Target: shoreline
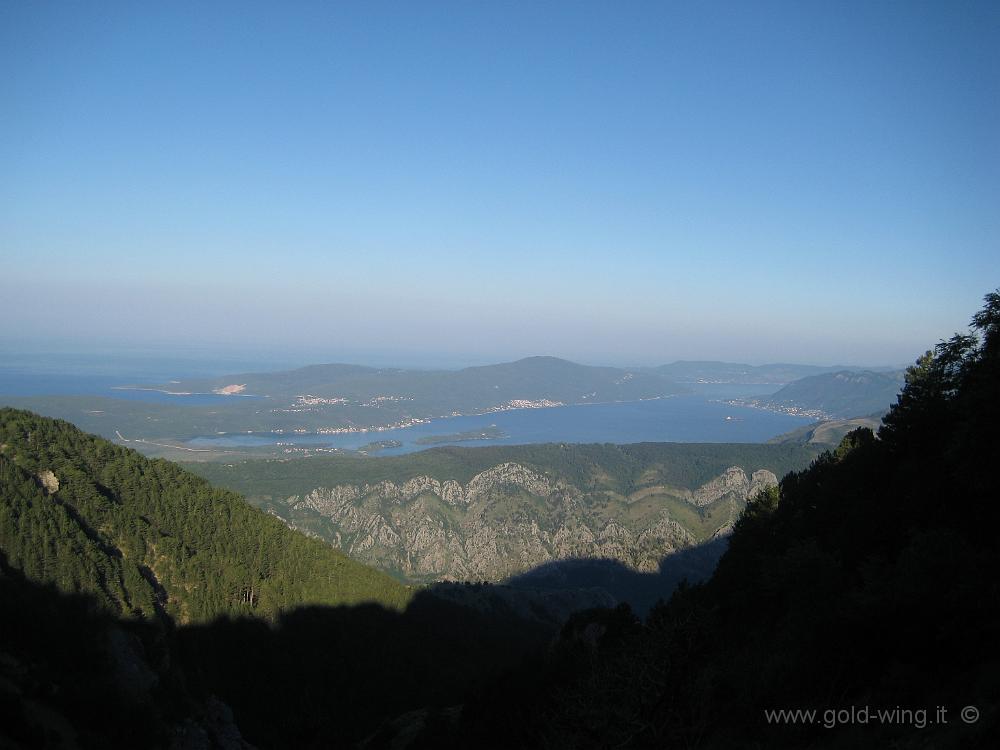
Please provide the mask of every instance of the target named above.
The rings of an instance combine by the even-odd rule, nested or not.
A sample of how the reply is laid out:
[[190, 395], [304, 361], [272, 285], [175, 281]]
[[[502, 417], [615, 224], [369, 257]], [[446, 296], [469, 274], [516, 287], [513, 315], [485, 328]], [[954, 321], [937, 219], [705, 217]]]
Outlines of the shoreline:
[[218, 396], [228, 398], [232, 397], [269, 398], [269, 396], [263, 395], [243, 393], [227, 393], [205, 392], [184, 392], [172, 391], [160, 388], [124, 385], [125, 386], [110, 386], [109, 390], [137, 391], [141, 391], [158, 393], [175, 396]]
[[[702, 394], [672, 394], [665, 396], [661, 396], [639, 399], [586, 402], [542, 406], [493, 409], [465, 414], [449, 414], [424, 418], [415, 418], [412, 424], [395, 424], [358, 427], [319, 428], [314, 430], [277, 430], [234, 432], [228, 434], [260, 438], [273, 437], [277, 439], [314, 438], [391, 432], [406, 430], [438, 422], [442, 423], [442, 429], [448, 429], [447, 421], [459, 418], [485, 417], [508, 412], [592, 406], [606, 406], [626, 404], [635, 404], [684, 397], [698, 397], [709, 403], [730, 405], [739, 408], [749, 408], [796, 419], [818, 421], [811, 416], [780, 411], [747, 404], [731, 403], [722, 399], [709, 398]], [[510, 435], [487, 438], [470, 438], [461, 442], [489, 442], [509, 439]], [[212, 440], [222, 436], [200, 436], [192, 439]], [[741, 418], [732, 419], [727, 415], [723, 420], [729, 422], [741, 422]], [[460, 442], [456, 440], [441, 443], [436, 445], [446, 445]], [[308, 445], [323, 446], [323, 442], [316, 442]], [[435, 443], [420, 448], [435, 447]], [[437, 437], [432, 434], [426, 437]]]
[[728, 399], [730, 400], [719, 399], [717, 402], [736, 407], [749, 408], [767, 412], [789, 416], [811, 419], [817, 422], [828, 421], [834, 420], [839, 418], [819, 410], [800, 410], [796, 407], [784, 407], [768, 406], [752, 401], [745, 401], [737, 399]]

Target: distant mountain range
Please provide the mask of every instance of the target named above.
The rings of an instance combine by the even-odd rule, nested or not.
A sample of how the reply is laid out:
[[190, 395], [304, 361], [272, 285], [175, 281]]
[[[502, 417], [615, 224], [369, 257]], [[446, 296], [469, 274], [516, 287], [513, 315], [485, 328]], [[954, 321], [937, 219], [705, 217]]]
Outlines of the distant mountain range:
[[237, 374], [216, 378], [181, 381], [160, 386], [163, 390], [177, 392], [251, 394], [305, 406], [367, 407], [386, 409], [395, 404], [405, 403], [424, 413], [442, 415], [457, 411], [468, 413], [510, 406], [511, 402], [534, 402], [587, 403], [655, 398], [687, 391], [658, 371], [582, 365], [553, 357], [535, 356], [513, 362], [453, 370], [411, 370], [339, 364], [313, 365], [286, 372]]
[[[750, 384], [786, 384], [810, 376], [846, 371], [857, 372], [865, 368], [777, 363], [757, 366], [717, 361], [679, 361], [655, 367], [626, 368], [585, 365], [550, 356], [533, 356], [511, 362], [452, 370], [423, 370], [369, 367], [350, 364], [318, 364], [283, 372], [234, 374], [217, 377], [177, 381], [157, 387], [165, 391], [188, 393], [222, 393], [266, 396], [278, 399], [297, 398], [305, 392], [317, 397], [346, 399], [347, 403], [364, 403], [387, 393], [403, 393], [414, 401], [449, 408], [457, 403], [464, 409], [482, 409], [497, 405], [497, 399], [548, 399], [571, 403], [630, 400], [688, 392], [680, 385], [702, 383]], [[877, 373], [893, 368], [872, 368]]]
[[673, 363], [653, 368], [655, 372], [679, 383], [762, 384], [786, 384], [805, 377], [844, 370], [854, 369], [837, 365], [832, 367], [780, 363], [755, 366], [743, 364], [714, 361], [677, 361]]

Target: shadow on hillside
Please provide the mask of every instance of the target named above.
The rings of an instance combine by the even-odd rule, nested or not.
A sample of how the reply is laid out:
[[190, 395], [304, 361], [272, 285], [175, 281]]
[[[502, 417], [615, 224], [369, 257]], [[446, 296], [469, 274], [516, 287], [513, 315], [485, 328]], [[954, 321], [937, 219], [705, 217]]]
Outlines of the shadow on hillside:
[[665, 557], [657, 574], [638, 573], [610, 560], [570, 560], [543, 566], [501, 585], [451, 584], [449, 596], [433, 589], [418, 593], [402, 613], [375, 605], [300, 608], [283, 614], [273, 623], [249, 616], [193, 625], [118, 620], [101, 611], [95, 599], [31, 582], [0, 560], [0, 722], [0, 745], [16, 748], [69, 746], [92, 747], [141, 746], [178, 748], [242, 747], [240, 736], [259, 748], [352, 747], [392, 720], [421, 723], [426, 715], [441, 716], [499, 677], [545, 651], [571, 610], [629, 601], [640, 612], [670, 593], [681, 579], [696, 580], [708, 574], [726, 545], [722, 541]]
[[[54, 586], [27, 581], [19, 572], [9, 568], [4, 553], [0, 549], [0, 748], [90, 747], [148, 746], [155, 717], [149, 702], [140, 697], [136, 678], [151, 672], [149, 664], [161, 660], [162, 629], [139, 623], [123, 626], [101, 608], [94, 596], [62, 593]], [[134, 649], [142, 658], [133, 659], [132, 668], [123, 668], [119, 656]]]
[[273, 625], [253, 619], [223, 620], [206, 625], [184, 627], [177, 631], [177, 653], [191, 687], [201, 696], [216, 693], [233, 706], [238, 724], [247, 737], [264, 747], [325, 747], [349, 745], [360, 740], [387, 719], [418, 708], [440, 709], [463, 701], [465, 694], [545, 646], [553, 634], [550, 628], [498, 608], [484, 613], [421, 591], [401, 613], [372, 604], [349, 607], [304, 607], [285, 614]]
[[728, 539], [721, 538], [675, 552], [663, 558], [656, 573], [639, 572], [616, 560], [577, 558], [550, 562], [505, 581], [506, 585], [517, 589], [557, 591], [599, 589], [607, 592], [613, 599], [612, 605], [622, 602], [628, 603], [638, 615], [644, 616], [659, 599], [667, 600], [683, 580], [693, 584], [709, 578], [728, 545]]
[[283, 614], [274, 623], [249, 617], [176, 627], [164, 623], [119, 620], [102, 611], [95, 597], [62, 593], [52, 585], [41, 585], [4, 566], [0, 563], [0, 748], [82, 747], [244, 748], [240, 737], [260, 748], [352, 747], [392, 718], [422, 707], [437, 711], [462, 702], [468, 694], [546, 647], [554, 633], [552, 627], [519, 618], [501, 606], [484, 613], [421, 591], [402, 613], [375, 605], [300, 608]]

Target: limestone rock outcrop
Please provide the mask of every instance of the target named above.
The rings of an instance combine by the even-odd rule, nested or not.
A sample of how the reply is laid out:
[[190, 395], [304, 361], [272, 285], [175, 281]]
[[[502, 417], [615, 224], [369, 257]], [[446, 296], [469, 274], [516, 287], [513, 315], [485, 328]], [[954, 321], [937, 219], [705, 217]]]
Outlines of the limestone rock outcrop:
[[778, 484], [776, 476], [768, 470], [746, 471], [736, 465], [693, 490], [657, 485], [640, 487], [628, 495], [587, 491], [518, 463], [506, 462], [480, 472], [465, 483], [422, 475], [402, 481], [317, 488], [305, 495], [286, 498], [277, 512], [288, 524], [324, 537], [353, 557], [416, 580], [502, 580], [552, 561], [576, 558], [611, 558], [639, 571], [654, 572], [665, 555], [729, 532], [747, 500], [764, 488]]

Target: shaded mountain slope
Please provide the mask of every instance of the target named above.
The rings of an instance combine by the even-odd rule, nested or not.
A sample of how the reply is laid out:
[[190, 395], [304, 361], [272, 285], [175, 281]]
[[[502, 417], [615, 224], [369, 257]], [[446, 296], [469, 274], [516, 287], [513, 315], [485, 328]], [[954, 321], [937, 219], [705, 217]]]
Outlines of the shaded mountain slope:
[[174, 627], [161, 622], [115, 617], [91, 594], [68, 594], [53, 585], [35, 583], [7, 565], [0, 555], [0, 747], [11, 750], [46, 748], [169, 748], [173, 750], [248, 750], [252, 748], [351, 748], [391, 716], [422, 707], [437, 711], [456, 704], [552, 638], [552, 625], [519, 617], [501, 598], [479, 588], [488, 608], [473, 608], [421, 592], [414, 596], [403, 612], [371, 604], [334, 607], [308, 606], [282, 612], [270, 620], [253, 617], [226, 618]]

